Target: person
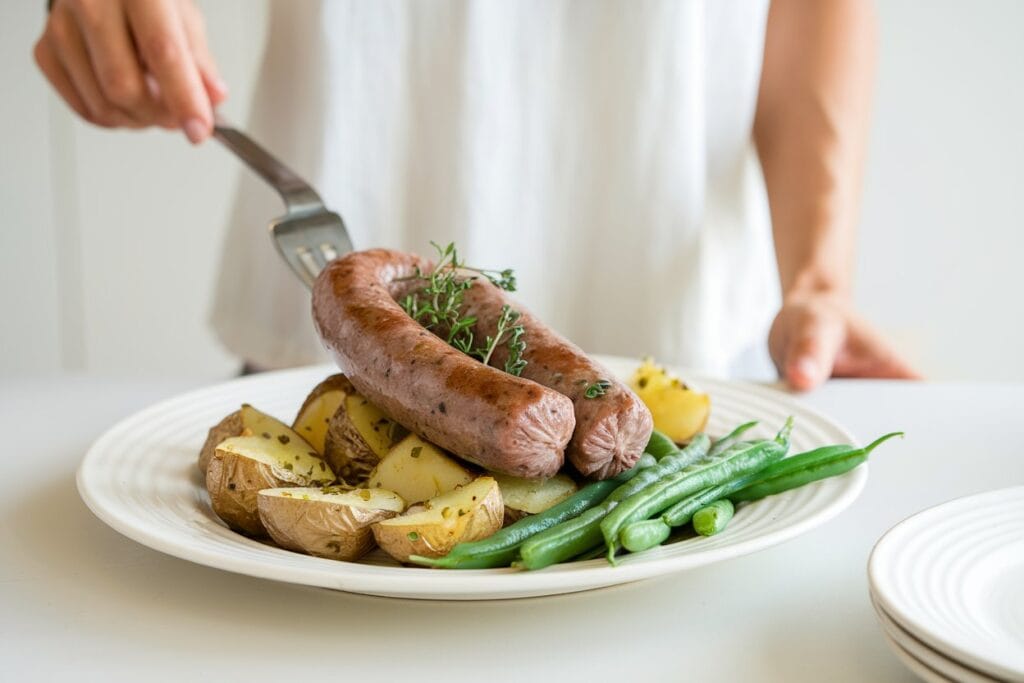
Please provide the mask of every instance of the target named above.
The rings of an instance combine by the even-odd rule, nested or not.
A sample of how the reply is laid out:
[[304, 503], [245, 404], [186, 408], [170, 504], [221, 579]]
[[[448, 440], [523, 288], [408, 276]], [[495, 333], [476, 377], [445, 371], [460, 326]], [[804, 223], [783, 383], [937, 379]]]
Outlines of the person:
[[[386, 246], [420, 251], [454, 240], [472, 265], [517, 269], [520, 301], [586, 350], [640, 356], [719, 373], [751, 375], [770, 364], [794, 389], [812, 389], [830, 376], [911, 378], [917, 375], [886, 340], [856, 312], [852, 299], [857, 202], [864, 156], [876, 39], [873, 6], [865, 0], [652, 0], [641, 2], [548, 0], [541, 2], [307, 0], [270, 3], [267, 43], [248, 130], [321, 190], [328, 205], [342, 213], [357, 247]], [[55, 0], [35, 50], [36, 62], [59, 94], [81, 117], [99, 126], [179, 128], [193, 144], [210, 138], [215, 110], [228, 93], [209, 50], [200, 13], [190, 0]], [[258, 366], [277, 367], [316, 361], [322, 352], [309, 321], [308, 294], [280, 261], [261, 227], [280, 210], [270, 190], [246, 174], [239, 190], [211, 320], [227, 347]]]

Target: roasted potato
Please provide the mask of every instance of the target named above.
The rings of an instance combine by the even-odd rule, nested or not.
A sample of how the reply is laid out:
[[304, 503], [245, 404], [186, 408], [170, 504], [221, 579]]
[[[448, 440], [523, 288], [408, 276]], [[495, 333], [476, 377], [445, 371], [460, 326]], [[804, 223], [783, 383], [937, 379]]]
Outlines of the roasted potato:
[[361, 395], [357, 393], [347, 395], [342, 403], [332, 416], [325, 436], [324, 457], [345, 481], [356, 485], [365, 482], [374, 466], [407, 432]]
[[630, 386], [647, 406], [651, 412], [655, 428], [677, 443], [685, 442], [704, 429], [710, 415], [711, 404], [709, 395], [690, 390], [682, 381], [648, 358], [644, 360], [629, 382]]
[[576, 493], [578, 486], [572, 478], [564, 474], [560, 474], [545, 480], [520, 478], [496, 473], [492, 475], [498, 483], [504, 503], [504, 524], [510, 524], [528, 515], [540, 513], [557, 504]]
[[297, 436], [287, 440], [261, 436], [234, 436], [221, 442], [216, 448], [207, 468], [206, 485], [214, 512], [232, 528], [252, 536], [263, 536], [266, 532], [258, 514], [257, 493], [263, 489], [290, 486], [330, 485], [335, 479], [334, 471], [314, 452], [309, 444]]
[[323, 488], [276, 488], [259, 491], [257, 497], [259, 517], [271, 538], [282, 548], [330, 559], [350, 561], [356, 560], [375, 547], [371, 524], [399, 515], [406, 508], [405, 501], [395, 493], [381, 489], [349, 489], [345, 487], [327, 487]]
[[323, 454], [325, 449], [325, 441], [331, 419], [340, 407], [348, 395], [355, 393], [355, 389], [343, 374], [336, 374], [330, 376], [315, 386], [303, 403], [292, 425], [292, 429], [309, 442], [318, 453]]
[[281, 421], [259, 410], [248, 404], [243, 404], [240, 409], [230, 414], [209, 430], [208, 436], [199, 454], [198, 463], [200, 469], [205, 476], [208, 464], [218, 444], [230, 437], [254, 435], [277, 439], [283, 438], [290, 440], [298, 436], [294, 431]]
[[410, 504], [418, 503], [445, 493], [472, 481], [476, 476], [437, 447], [415, 435], [410, 434], [397, 444], [385, 455], [371, 472], [367, 482], [368, 487], [394, 491]]
[[412, 554], [428, 557], [439, 557], [448, 553], [457, 543], [478, 540], [490, 536], [502, 527], [503, 503], [497, 482], [491, 476], [483, 476], [466, 485], [413, 507], [405, 514], [376, 523], [371, 527], [377, 543], [384, 551], [397, 560], [405, 563]]

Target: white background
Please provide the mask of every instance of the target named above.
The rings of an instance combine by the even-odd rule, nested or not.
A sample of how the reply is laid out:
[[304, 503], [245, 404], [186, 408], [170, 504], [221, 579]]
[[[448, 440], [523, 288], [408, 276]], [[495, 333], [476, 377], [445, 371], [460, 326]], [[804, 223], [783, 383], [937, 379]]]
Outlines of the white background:
[[[229, 202], [237, 177], [237, 163], [213, 144], [192, 150], [180, 136], [161, 132], [110, 133], [77, 122], [50, 92], [31, 61], [31, 47], [43, 22], [43, 0], [19, 0], [0, 7], [0, 218], [0, 375], [51, 373], [68, 370], [117, 375], [228, 376], [237, 362], [220, 348], [205, 323]], [[1024, 3], [1016, 0], [955, 1], [879, 0], [881, 48], [877, 98], [860, 237], [857, 298], [862, 311], [901, 345], [930, 378], [1024, 379], [1024, 316], [1016, 297], [1024, 291], [1022, 196], [1024, 192], [1024, 41], [1020, 40]], [[254, 0], [203, 1], [213, 47], [232, 92], [224, 112], [244, 122], [249, 95], [260, 64], [265, 4]]]

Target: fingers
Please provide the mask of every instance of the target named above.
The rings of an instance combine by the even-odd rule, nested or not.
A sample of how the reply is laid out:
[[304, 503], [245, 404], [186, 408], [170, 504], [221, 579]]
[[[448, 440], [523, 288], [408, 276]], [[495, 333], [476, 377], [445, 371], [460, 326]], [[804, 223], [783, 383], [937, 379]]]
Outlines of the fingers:
[[830, 377], [852, 377], [898, 379], [920, 379], [920, 375], [865, 321], [854, 314], [845, 306], [834, 301], [824, 299], [791, 303], [783, 306], [773, 324], [769, 336], [769, 350], [781, 377], [794, 389], [804, 391], [814, 388]]
[[98, 84], [100, 95], [114, 108], [142, 126], [157, 124], [163, 113], [161, 104], [151, 97], [145, 86], [143, 69], [138, 59], [121, 4], [102, 0], [78, 0], [67, 4], [82, 34], [90, 63], [91, 71]]
[[185, 0], [64, 0], [54, 4], [43, 35], [33, 52], [41, 70], [57, 91], [80, 116], [96, 125], [134, 127], [157, 125], [182, 129], [193, 143], [199, 142], [210, 134], [213, 122], [213, 107], [226, 97], [227, 91], [208, 49], [201, 16], [192, 3]]
[[75, 88], [68, 75], [48, 42], [45, 38], [41, 38], [36, 44], [34, 50], [34, 58], [40, 69], [58, 93], [81, 118], [89, 120], [91, 115], [81, 97]]
[[210, 52], [207, 41], [204, 21], [202, 15], [193, 5], [189, 4], [183, 12], [183, 20], [187, 38], [193, 53], [209, 98], [214, 107], [222, 103], [227, 97], [228, 89]]
[[850, 329], [846, 346], [837, 356], [833, 375], [837, 377], [851, 377], [918, 380], [923, 377], [915, 370], [872, 328], [865, 321], [853, 320], [850, 324]]
[[128, 4], [128, 20], [146, 68], [156, 80], [164, 104], [190, 141], [195, 144], [210, 136], [213, 124], [212, 105], [187, 37], [182, 17], [174, 0], [143, 0]]
[[63, 70], [67, 75], [87, 112], [84, 118], [97, 125], [107, 127], [136, 125], [128, 116], [116, 109], [104, 96], [92, 67], [83, 37], [74, 18], [63, 3], [56, 7], [48, 22], [44, 37]]
[[815, 388], [831, 376], [836, 357], [843, 345], [845, 338], [845, 326], [842, 318], [837, 315], [808, 314], [800, 317], [790, 332], [784, 355], [782, 374], [787, 383], [796, 390], [805, 391]]

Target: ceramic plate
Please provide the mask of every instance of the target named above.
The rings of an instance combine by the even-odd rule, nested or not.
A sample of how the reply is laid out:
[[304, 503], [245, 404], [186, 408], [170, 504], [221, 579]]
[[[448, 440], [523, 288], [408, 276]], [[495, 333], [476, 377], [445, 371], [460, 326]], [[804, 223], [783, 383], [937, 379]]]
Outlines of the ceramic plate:
[[891, 646], [903, 651], [897, 653], [905, 662], [907, 655], [934, 673], [948, 680], [958, 681], [960, 683], [998, 683], [994, 679], [961, 663], [956, 661], [933, 649], [904, 629], [878, 605], [877, 601], [872, 596], [872, 603], [884, 633]]
[[[507, 569], [444, 571], [402, 567], [376, 552], [356, 564], [320, 559], [275, 548], [232, 532], [213, 514], [195, 462], [209, 427], [246, 402], [287, 421], [294, 416], [308, 390], [334, 370], [328, 365], [246, 377], [184, 394], [145, 409], [115, 425], [91, 447], [78, 471], [78, 488], [85, 502], [98, 517], [125, 536], [165, 553], [216, 568], [269, 579], [366, 594], [408, 598], [458, 600], [514, 598], [570, 593], [665, 575], [755, 552], [805, 533], [831, 519], [855, 500], [868, 478], [866, 465], [846, 474], [741, 507], [725, 533], [711, 537], [687, 539], [623, 558], [615, 568], [600, 560], [560, 564], [535, 573]], [[713, 398], [709, 433], [721, 435], [746, 420], [760, 419], [757, 435], [770, 436], [790, 414], [795, 417], [794, 452], [832, 443], [853, 442], [853, 438], [845, 429], [781, 392], [743, 383], [693, 378]], [[624, 378], [638, 366], [635, 359], [601, 358], [610, 370]]]
[[874, 596], [882, 607], [899, 625], [933, 649], [995, 678], [1024, 681], [1024, 485], [965, 497], [928, 509], [898, 524], [879, 540], [869, 560], [869, 577]]

